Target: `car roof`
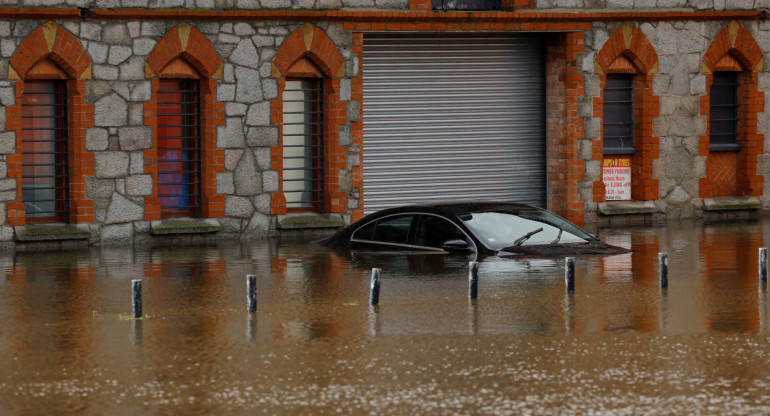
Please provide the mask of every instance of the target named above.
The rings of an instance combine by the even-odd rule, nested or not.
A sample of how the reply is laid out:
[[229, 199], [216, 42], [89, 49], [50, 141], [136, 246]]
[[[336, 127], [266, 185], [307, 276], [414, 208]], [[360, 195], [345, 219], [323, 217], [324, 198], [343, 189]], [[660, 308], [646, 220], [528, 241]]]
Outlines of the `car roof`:
[[420, 210], [437, 211], [442, 211], [447, 213], [456, 214], [472, 212], [489, 211], [495, 211], [516, 212], [525, 209], [533, 209], [540, 210], [541, 208], [526, 204], [509, 202], [489, 201], [461, 201], [459, 202], [434, 202], [402, 206], [381, 211], [399, 212]]

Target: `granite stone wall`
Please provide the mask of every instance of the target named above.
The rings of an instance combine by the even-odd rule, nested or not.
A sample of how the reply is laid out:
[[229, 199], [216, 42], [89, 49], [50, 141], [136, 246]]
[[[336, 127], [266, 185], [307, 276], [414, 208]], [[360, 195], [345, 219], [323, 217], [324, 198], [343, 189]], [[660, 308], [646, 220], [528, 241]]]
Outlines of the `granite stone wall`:
[[[696, 22], [645, 22], [637, 25], [652, 44], [658, 56], [658, 72], [653, 75], [653, 95], [659, 97], [659, 115], [652, 118], [652, 135], [659, 138], [659, 158], [653, 161], [653, 177], [659, 182], [659, 196], [654, 202], [660, 212], [668, 219], [696, 218], [703, 215], [699, 179], [706, 176], [706, 160], [699, 147], [703, 136], [707, 134], [708, 117], [701, 113], [701, 98], [707, 94], [707, 75], [703, 69], [704, 55], [713, 39], [729, 22], [725, 21], [700, 21]], [[596, 56], [608, 39], [623, 23], [596, 22], [584, 36], [586, 48], [578, 63], [585, 80], [585, 95], [579, 99], [579, 114], [585, 119], [585, 135], [578, 142], [580, 156], [585, 162], [585, 178], [580, 183], [581, 198], [586, 204], [587, 222], [596, 221], [597, 206], [592, 199], [592, 183], [601, 180], [601, 161], [591, 157], [591, 147], [600, 139], [601, 119], [594, 116], [594, 98], [601, 96], [600, 75], [594, 72]], [[760, 155], [757, 167], [758, 174], [767, 178], [770, 173], [770, 157], [767, 152], [770, 148], [770, 126], [767, 115], [770, 108], [770, 94], [764, 94], [765, 111], [758, 114], [757, 133], [764, 135], [765, 153]], [[741, 22], [764, 51], [764, 68], [770, 68], [770, 22]], [[760, 91], [770, 91], [770, 74], [765, 70], [758, 74]], [[770, 180], [764, 180], [764, 194], [761, 198], [763, 207], [770, 207]]]
[[[146, 125], [145, 105], [153, 100], [152, 81], [145, 70], [148, 56], [162, 38], [180, 23], [176, 21], [60, 21], [55, 23], [73, 35], [87, 52], [92, 62], [91, 78], [85, 80], [85, 101], [93, 106], [93, 126], [85, 129], [85, 150], [93, 153], [93, 174], [85, 179], [85, 197], [93, 202], [94, 223], [88, 224], [92, 242], [106, 243], [149, 240], [152, 222], [146, 219], [145, 198], [153, 195], [154, 178], [147, 166], [146, 151], [153, 147], [153, 128]], [[207, 220], [221, 227], [215, 238], [263, 238], [276, 228], [276, 217], [271, 215], [271, 195], [279, 190], [279, 173], [271, 167], [271, 149], [279, 145], [279, 122], [271, 118], [271, 101], [279, 99], [278, 79], [273, 72], [273, 61], [280, 47], [291, 33], [300, 28], [300, 23], [273, 22], [190, 22], [213, 46], [222, 62], [221, 76], [217, 79], [216, 100], [224, 106], [224, 119], [216, 130], [216, 147], [224, 151], [223, 169], [216, 173], [216, 193], [224, 196], [224, 216]], [[16, 152], [16, 133], [7, 130], [6, 109], [16, 105], [16, 80], [9, 80], [9, 61], [32, 31], [48, 22], [44, 20], [0, 21], [0, 116], [0, 241], [13, 241], [13, 228], [7, 224], [7, 203], [17, 199], [16, 179], [8, 178], [8, 155]], [[344, 59], [344, 76], [339, 79], [339, 100], [352, 111], [343, 110], [347, 121], [341, 123], [339, 141], [349, 162], [337, 173], [343, 178], [352, 178], [354, 166], [360, 166], [360, 147], [351, 140], [352, 123], [359, 121], [360, 100], [351, 98], [351, 78], [360, 77], [358, 59], [352, 56], [352, 33], [341, 29], [343, 24], [321, 22], [316, 25], [330, 38]], [[357, 196], [361, 191], [349, 180], [341, 180], [342, 188], [351, 194], [346, 211], [338, 212], [339, 223], [351, 221], [351, 212], [360, 206]]]

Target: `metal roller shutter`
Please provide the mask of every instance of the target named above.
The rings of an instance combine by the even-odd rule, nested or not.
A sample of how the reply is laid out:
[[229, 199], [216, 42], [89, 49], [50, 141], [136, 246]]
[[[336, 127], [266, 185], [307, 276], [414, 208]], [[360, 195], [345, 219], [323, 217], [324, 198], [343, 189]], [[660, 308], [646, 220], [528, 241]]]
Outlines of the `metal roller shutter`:
[[363, 68], [364, 112], [364, 137], [363, 160], [364, 182], [364, 207], [366, 214], [395, 205], [444, 200], [485, 199], [522, 202], [546, 207], [545, 112], [545, 75], [542, 42], [532, 36], [400, 36], [367, 34], [364, 38]]

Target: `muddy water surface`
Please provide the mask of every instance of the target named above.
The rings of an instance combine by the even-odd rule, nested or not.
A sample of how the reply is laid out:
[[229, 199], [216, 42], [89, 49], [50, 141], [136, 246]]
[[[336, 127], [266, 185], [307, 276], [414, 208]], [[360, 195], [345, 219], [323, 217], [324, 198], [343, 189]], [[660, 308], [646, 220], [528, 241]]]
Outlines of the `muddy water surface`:
[[[210, 415], [281, 414], [770, 414], [770, 337], [766, 286], [758, 283], [757, 251], [770, 243], [770, 221], [722, 225], [683, 224], [665, 227], [599, 230], [605, 241], [633, 249], [633, 255], [576, 258], [576, 294], [565, 295], [563, 258], [487, 258], [480, 263], [479, 300], [467, 300], [467, 256], [337, 253], [307, 243], [269, 242], [169, 248], [92, 249], [84, 251], [0, 254], [0, 415], [67, 414], [205, 414]], [[130, 280], [143, 278], [145, 319], [131, 320]], [[370, 267], [383, 268], [380, 306], [368, 306]], [[258, 274], [258, 313], [246, 312], [245, 274]], [[660, 291], [657, 278], [657, 252], [669, 254], [669, 289]]]

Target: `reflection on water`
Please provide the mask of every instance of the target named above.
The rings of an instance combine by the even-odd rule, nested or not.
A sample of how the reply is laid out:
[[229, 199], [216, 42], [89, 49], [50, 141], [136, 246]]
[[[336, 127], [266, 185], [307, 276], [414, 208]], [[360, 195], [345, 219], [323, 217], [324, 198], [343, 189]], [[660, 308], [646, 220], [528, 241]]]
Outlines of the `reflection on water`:
[[[601, 237], [611, 244], [631, 248], [633, 253], [607, 257], [577, 257], [574, 295], [564, 293], [564, 258], [513, 257], [480, 259], [478, 300], [467, 299], [467, 268], [472, 256], [394, 253], [335, 253], [312, 244], [275, 241], [182, 247], [89, 248], [81, 251], [0, 253], [0, 320], [0, 414], [76, 413], [81, 414], [251, 414], [256, 410], [268, 413], [450, 413], [505, 414], [603, 411], [613, 413], [767, 413], [765, 392], [770, 385], [770, 353], [767, 347], [767, 285], [758, 283], [757, 254], [770, 224], [766, 221], [723, 225], [673, 225], [668, 227], [601, 230]], [[143, 278], [145, 319], [131, 320], [130, 280]], [[380, 306], [368, 306], [370, 268], [382, 268]], [[246, 312], [246, 274], [258, 275], [258, 313]], [[657, 252], [669, 254], [669, 289], [658, 288]]]

